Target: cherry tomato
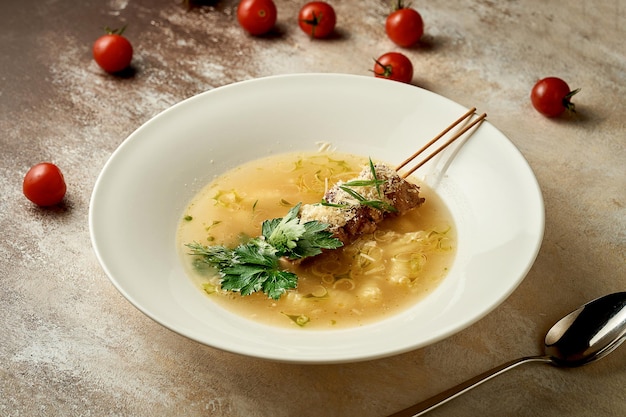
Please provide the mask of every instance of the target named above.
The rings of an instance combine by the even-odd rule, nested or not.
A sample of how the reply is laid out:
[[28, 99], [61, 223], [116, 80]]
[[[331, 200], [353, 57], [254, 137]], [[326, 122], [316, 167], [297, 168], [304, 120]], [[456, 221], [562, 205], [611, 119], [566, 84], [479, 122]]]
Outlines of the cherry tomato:
[[313, 1], [304, 5], [299, 12], [298, 19], [299, 26], [305, 33], [314, 38], [325, 38], [333, 33], [336, 23], [336, 15], [333, 7], [328, 3], [321, 1]]
[[23, 185], [23, 193], [30, 201], [40, 206], [49, 206], [57, 204], [62, 200], [66, 192], [66, 185], [61, 170], [55, 165], [48, 162], [44, 162], [35, 165], [28, 171], [24, 178]]
[[255, 36], [264, 34], [270, 31], [275, 25], [277, 17], [277, 9], [273, 0], [241, 0], [237, 9], [237, 19], [244, 30]]
[[122, 34], [125, 28], [119, 30], [113, 30], [107, 29], [107, 34], [100, 37], [95, 42], [92, 50], [94, 59], [99, 66], [108, 73], [117, 73], [127, 68], [130, 64], [133, 54], [133, 49], [131, 44]]
[[396, 7], [396, 10], [387, 17], [385, 27], [387, 35], [393, 42], [402, 47], [409, 47], [417, 43], [424, 33], [424, 24], [421, 16], [415, 9], [404, 7], [403, 2], [399, 0]]
[[556, 77], [548, 77], [538, 81], [531, 90], [531, 101], [536, 110], [548, 117], [555, 117], [560, 115], [566, 110], [575, 111], [575, 105], [570, 101], [573, 95], [581, 90], [578, 89], [571, 91], [567, 83], [561, 79]]
[[373, 71], [376, 77], [383, 78], [406, 83], [411, 83], [413, 76], [413, 66], [410, 60], [403, 54], [396, 52], [389, 52], [376, 59]]

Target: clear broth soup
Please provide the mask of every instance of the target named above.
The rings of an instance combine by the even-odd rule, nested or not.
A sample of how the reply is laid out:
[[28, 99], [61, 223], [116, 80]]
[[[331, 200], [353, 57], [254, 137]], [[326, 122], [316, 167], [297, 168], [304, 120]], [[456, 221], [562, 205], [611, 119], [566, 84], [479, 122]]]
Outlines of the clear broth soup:
[[213, 301], [233, 313], [265, 324], [327, 330], [359, 326], [381, 320], [399, 313], [412, 306], [434, 289], [446, 276], [455, 256], [456, 234], [451, 214], [441, 199], [433, 190], [421, 184], [420, 195], [426, 198], [424, 204], [402, 216], [385, 219], [375, 233], [362, 236], [353, 243], [298, 263], [285, 262], [284, 267], [298, 275], [298, 286], [277, 300], [270, 299], [263, 292], [245, 296], [222, 290], [217, 272], [190, 254], [186, 244], [196, 242], [206, 245], [236, 246], [247, 238], [261, 235], [261, 225], [264, 220], [282, 217], [297, 203], [307, 204], [320, 202], [326, 189], [339, 180], [347, 181], [357, 176], [368, 163], [367, 158], [349, 154], [312, 152], [280, 154], [248, 162], [214, 179], [193, 198], [183, 214], [177, 234], [177, 246], [186, 271], [197, 286]]

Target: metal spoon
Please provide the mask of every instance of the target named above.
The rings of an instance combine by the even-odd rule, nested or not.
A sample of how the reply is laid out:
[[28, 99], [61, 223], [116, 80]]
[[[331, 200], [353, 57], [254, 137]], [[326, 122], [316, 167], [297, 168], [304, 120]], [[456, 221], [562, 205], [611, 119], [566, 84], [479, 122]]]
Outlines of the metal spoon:
[[426, 400], [389, 416], [392, 417], [414, 417], [422, 415], [488, 380], [509, 370], [521, 364], [531, 362], [542, 362], [561, 367], [575, 367], [587, 364], [605, 356], [618, 347], [626, 338], [626, 292], [619, 292], [604, 296], [587, 303], [558, 321], [548, 332], [545, 338], [545, 354], [541, 356], [534, 356], [517, 359], [503, 364]]

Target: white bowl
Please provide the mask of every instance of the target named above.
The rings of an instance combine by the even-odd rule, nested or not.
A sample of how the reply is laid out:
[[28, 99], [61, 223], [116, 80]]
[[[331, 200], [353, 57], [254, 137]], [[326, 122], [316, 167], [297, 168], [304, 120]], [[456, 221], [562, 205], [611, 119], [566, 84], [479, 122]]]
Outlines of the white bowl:
[[92, 242], [99, 261], [116, 288], [142, 312], [173, 331], [204, 344], [239, 354], [281, 361], [303, 363], [337, 363], [385, 357], [431, 344], [471, 325], [499, 305], [522, 281], [538, 253], [544, 230], [544, 211], [541, 193], [531, 169], [515, 146], [488, 122], [484, 122], [467, 142], [443, 152], [418, 171], [418, 175], [439, 193], [451, 211], [458, 230], [458, 252], [449, 274], [436, 290], [412, 308], [382, 322], [346, 330], [313, 331], [272, 327], [243, 319], [220, 308], [198, 290], [184, 272], [175, 245], [177, 225], [188, 202], [213, 177], [245, 161], [285, 151], [316, 150], [318, 141], [330, 142], [338, 150], [398, 163], [468, 110], [450, 100], [414, 86], [372, 77], [332, 74], [299, 74], [250, 80], [217, 88], [186, 100], [166, 110], [136, 130], [113, 154], [98, 178], [92, 197], [89, 218]]

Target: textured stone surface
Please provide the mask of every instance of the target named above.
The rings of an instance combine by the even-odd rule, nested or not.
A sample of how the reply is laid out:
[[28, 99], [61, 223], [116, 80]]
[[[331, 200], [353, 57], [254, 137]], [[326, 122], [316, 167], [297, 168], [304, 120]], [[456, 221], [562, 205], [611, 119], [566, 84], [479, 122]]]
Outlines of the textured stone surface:
[[[337, 36], [328, 41], [311, 41], [298, 30], [294, 18], [302, 2], [277, 0], [279, 24], [276, 35], [258, 39], [244, 35], [236, 23], [234, 0], [186, 11], [177, 0], [25, 1], [0, 4], [0, 230], [0, 416], [62, 415], [67, 416], [133, 415], [140, 416], [382, 416], [409, 405], [506, 360], [540, 352], [543, 335], [555, 320], [580, 304], [603, 294], [626, 289], [626, 46], [626, 5], [622, 0], [572, 1], [565, 6], [551, 0], [414, 2], [426, 22], [426, 35], [421, 46], [403, 51], [415, 62], [415, 84], [488, 113], [490, 121], [517, 145], [536, 173], [546, 202], [546, 234], [538, 259], [525, 281], [499, 308], [465, 331], [429, 347], [390, 358], [362, 363], [326, 366], [287, 365], [238, 356], [194, 343], [156, 324], [130, 305], [110, 284], [91, 250], [87, 220], [89, 196], [99, 171], [114, 149], [137, 127], [172, 104], [207, 89], [250, 78], [293, 72], [339, 72], [368, 75], [374, 57], [396, 48], [386, 38], [383, 25], [389, 2], [333, 0], [339, 17]], [[433, 412], [432, 416], [626, 416], [626, 348], [622, 347], [604, 361], [572, 371], [529, 364], [489, 383]], [[46, 159], [61, 166], [69, 186], [64, 206], [46, 210], [34, 207], [21, 194], [21, 180], [28, 167]], [[91, 59], [90, 47], [104, 26], [124, 26], [136, 50], [132, 71], [125, 78], [105, 75]], [[578, 115], [548, 120], [533, 110], [527, 97], [535, 79], [556, 74], [582, 90], [576, 98]]]

